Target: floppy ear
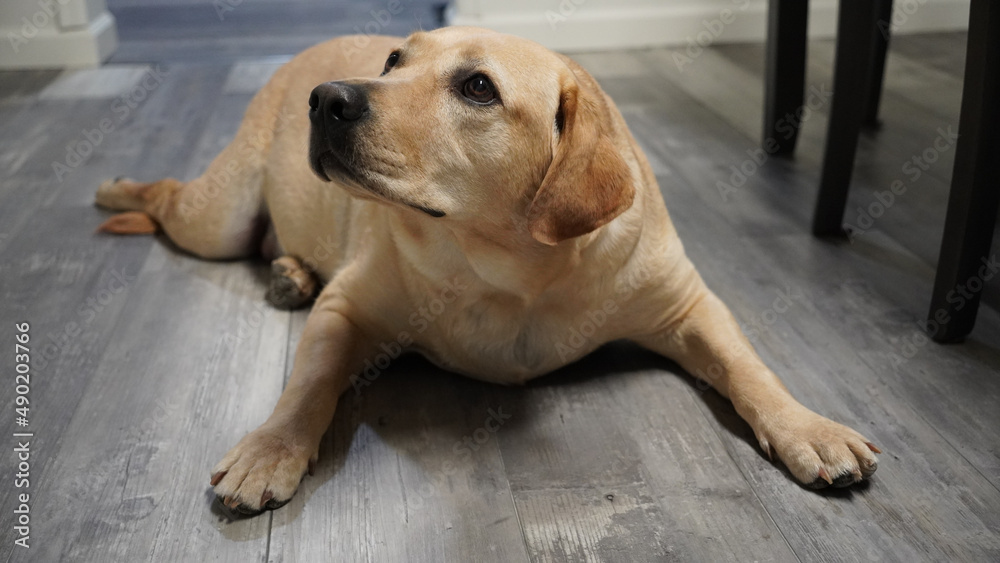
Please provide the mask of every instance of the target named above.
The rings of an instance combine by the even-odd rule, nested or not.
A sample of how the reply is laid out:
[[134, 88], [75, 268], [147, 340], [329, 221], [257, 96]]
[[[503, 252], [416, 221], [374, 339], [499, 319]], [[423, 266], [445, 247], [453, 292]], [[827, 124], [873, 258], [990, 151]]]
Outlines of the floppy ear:
[[616, 147], [612, 138], [611, 114], [603, 95], [595, 81], [581, 69], [579, 73], [567, 71], [561, 79], [559, 112], [556, 119], [563, 124], [555, 154], [546, 174], [527, 212], [531, 233], [536, 240], [549, 245], [590, 232], [615, 218], [632, 204], [635, 192], [629, 168]]

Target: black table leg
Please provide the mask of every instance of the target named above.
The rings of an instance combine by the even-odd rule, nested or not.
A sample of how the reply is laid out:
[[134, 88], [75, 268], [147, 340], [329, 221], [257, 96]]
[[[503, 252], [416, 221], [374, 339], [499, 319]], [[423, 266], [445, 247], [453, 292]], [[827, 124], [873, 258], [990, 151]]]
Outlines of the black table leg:
[[870, 78], [866, 99], [866, 107], [863, 125], [867, 127], [875, 127], [879, 126], [878, 115], [879, 106], [884, 77], [886, 56], [890, 39], [891, 29], [892, 8], [893, 4], [892, 0], [878, 0], [877, 12], [878, 16], [877, 24], [878, 32], [875, 39]]
[[797, 139], [799, 123], [797, 113], [803, 105], [804, 99], [806, 60], [808, 0], [769, 0], [766, 61], [764, 124], [762, 146], [778, 147], [772, 154], [793, 154]]
[[989, 256], [1000, 196], [1000, 4], [986, 0], [972, 0], [966, 63], [958, 138], [948, 208], [927, 328], [933, 339], [939, 342], [953, 342], [963, 339], [973, 328], [984, 282], [996, 275], [996, 261]]
[[863, 94], [867, 92], [876, 38], [880, 33], [876, 25], [878, 0], [843, 0], [839, 7], [836, 54], [835, 59], [833, 95], [818, 199], [813, 220], [813, 233], [818, 236], [843, 236], [843, 218], [858, 140], [865, 112]]

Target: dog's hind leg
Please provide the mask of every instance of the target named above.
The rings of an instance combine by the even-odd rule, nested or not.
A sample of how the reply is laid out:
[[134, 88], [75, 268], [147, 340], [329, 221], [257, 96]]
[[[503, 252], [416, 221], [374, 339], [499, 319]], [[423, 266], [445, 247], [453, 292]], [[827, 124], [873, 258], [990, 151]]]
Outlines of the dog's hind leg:
[[180, 247], [200, 257], [214, 259], [230, 259], [251, 256], [258, 252], [268, 224], [266, 207], [263, 202], [264, 167], [278, 121], [277, 110], [282, 92], [270, 83], [256, 95], [249, 106], [242, 124], [233, 141], [216, 157], [202, 176], [187, 183], [170, 178], [150, 183], [141, 183], [121, 178], [103, 183], [96, 193], [96, 204], [128, 213], [113, 217], [100, 227], [99, 231], [126, 234], [149, 233], [158, 226]]
[[129, 212], [113, 216], [98, 228], [99, 231], [120, 234], [141, 234], [155, 231], [157, 225], [180, 247], [202, 258], [227, 259], [246, 257], [256, 253], [267, 226], [267, 218], [260, 201], [260, 188], [243, 178], [215, 179], [211, 174], [214, 162], [208, 173], [188, 183], [169, 178], [149, 183], [141, 183], [121, 178], [106, 182], [100, 186], [96, 196], [96, 204], [112, 209]]

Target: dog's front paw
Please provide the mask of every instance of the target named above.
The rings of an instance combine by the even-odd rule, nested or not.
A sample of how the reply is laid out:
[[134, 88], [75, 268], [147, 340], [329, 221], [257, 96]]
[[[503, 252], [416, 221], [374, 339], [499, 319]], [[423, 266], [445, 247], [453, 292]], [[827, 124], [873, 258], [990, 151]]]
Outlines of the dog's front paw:
[[810, 488], [847, 487], [868, 478], [876, 471], [878, 463], [875, 453], [882, 453], [876, 446], [856, 431], [819, 415], [801, 406], [797, 406], [755, 432], [762, 447], [770, 458], [773, 450], [798, 480]]
[[279, 431], [261, 427], [243, 438], [213, 469], [211, 483], [217, 496], [226, 507], [244, 515], [254, 515], [266, 510], [279, 508], [288, 502], [294, 494], [302, 478], [307, 471], [311, 474], [317, 455], [315, 449], [298, 444], [288, 436]]

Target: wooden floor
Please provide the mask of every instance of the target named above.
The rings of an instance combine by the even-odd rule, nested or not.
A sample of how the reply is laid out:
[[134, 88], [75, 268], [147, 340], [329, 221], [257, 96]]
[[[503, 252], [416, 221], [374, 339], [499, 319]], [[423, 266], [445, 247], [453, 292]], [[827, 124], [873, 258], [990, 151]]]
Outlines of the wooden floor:
[[[122, 173], [141, 179], [197, 176], [233, 134], [249, 98], [279, 64], [265, 52], [244, 59], [223, 48], [192, 60], [187, 45], [139, 61], [126, 40], [115, 62], [95, 71], [0, 73], [0, 304], [4, 424], [13, 433], [13, 324], [29, 321], [32, 343], [30, 497], [31, 549], [15, 547], [11, 519], [18, 488], [0, 487], [0, 544], [8, 561], [807, 561], [1000, 561], [1000, 314], [986, 305], [970, 338], [962, 345], [941, 346], [924, 339], [918, 325], [927, 311], [951, 167], [949, 150], [912, 183], [901, 166], [933, 145], [939, 128], [957, 127], [964, 35], [907, 36], [894, 40], [887, 73], [883, 128], [863, 138], [847, 221], [898, 177], [911, 187], [854, 243], [821, 242], [808, 235], [829, 101], [821, 96], [804, 127], [795, 160], [768, 160], [732, 194], [718, 189], [759, 145], [763, 46], [743, 45], [708, 49], [681, 70], [670, 48], [577, 56], [613, 96], [652, 162], [670, 210], [694, 263], [756, 338], [760, 353], [805, 405], [863, 431], [884, 450], [877, 475], [867, 487], [818, 493], [801, 487], [760, 452], [750, 430], [718, 394], [703, 391], [674, 364], [625, 343], [615, 344], [524, 389], [501, 388], [441, 372], [419, 358], [401, 358], [365, 392], [345, 396], [322, 446], [320, 464], [288, 506], [252, 519], [229, 521], [212, 503], [209, 469], [238, 439], [265, 419], [282, 388], [307, 312], [279, 312], [264, 304], [265, 264], [201, 262], [152, 237], [118, 238], [93, 234], [107, 214], [91, 205], [99, 182]], [[832, 42], [810, 44], [809, 83], [820, 91], [830, 86]], [[15, 474], [14, 438], [6, 438], [0, 473]], [[495, 434], [483, 430], [493, 414], [509, 416]], [[780, 314], [771, 307], [781, 292], [795, 304]]]

